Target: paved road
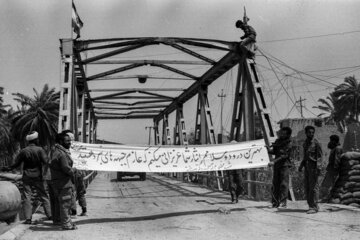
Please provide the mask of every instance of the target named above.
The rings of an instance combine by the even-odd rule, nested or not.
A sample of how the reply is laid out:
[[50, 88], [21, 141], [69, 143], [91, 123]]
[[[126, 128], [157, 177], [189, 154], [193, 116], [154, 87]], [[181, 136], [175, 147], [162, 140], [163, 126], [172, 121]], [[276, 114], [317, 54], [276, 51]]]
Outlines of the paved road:
[[116, 173], [100, 173], [89, 187], [87, 195], [89, 213], [89, 217], [78, 217], [74, 219], [80, 229], [73, 231], [63, 231], [46, 221], [30, 227], [20, 239], [24, 240], [43, 239], [77, 239], [81, 240], [98, 239], [154, 239], [158, 240], [165, 239], [247, 239], [359, 239], [360, 233], [360, 211], [354, 211], [322, 205], [322, 211], [314, 215], [307, 215], [305, 202], [290, 203], [289, 209], [280, 211], [269, 208], [269, 203], [242, 200], [237, 204], [230, 204], [229, 197], [225, 193], [211, 191], [207, 189], [180, 182], [157, 175], [150, 175], [146, 181], [140, 181], [135, 177], [121, 182], [115, 181]]

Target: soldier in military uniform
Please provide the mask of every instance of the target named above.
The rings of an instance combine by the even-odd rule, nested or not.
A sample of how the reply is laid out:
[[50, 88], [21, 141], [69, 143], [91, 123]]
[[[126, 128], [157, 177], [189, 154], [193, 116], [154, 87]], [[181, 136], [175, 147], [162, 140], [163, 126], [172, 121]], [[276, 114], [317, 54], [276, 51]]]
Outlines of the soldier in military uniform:
[[256, 40], [256, 36], [257, 34], [254, 28], [251, 26], [247, 24], [247, 20], [246, 22], [239, 20], [237, 20], [235, 25], [237, 29], [238, 28], [239, 28], [244, 31], [244, 35], [239, 38], [243, 41], [239, 44], [245, 47], [248, 51], [249, 57], [253, 58], [255, 54], [256, 45], [255, 47]]
[[331, 198], [332, 194], [332, 190], [337, 179], [339, 174], [339, 168], [341, 155], [343, 154], [343, 150], [341, 146], [340, 145], [340, 139], [338, 135], [330, 135], [330, 140], [328, 144], [328, 148], [331, 150], [330, 153], [327, 167], [326, 168], [326, 173], [321, 185], [321, 189], [324, 194], [325, 194], [324, 198], [321, 202], [328, 202]]
[[306, 139], [303, 146], [304, 157], [300, 165], [298, 170], [301, 172], [303, 168], [305, 168], [304, 177], [304, 183], [305, 193], [309, 209], [307, 212], [309, 214], [317, 213], [319, 210], [318, 204], [319, 194], [319, 185], [318, 178], [320, 174], [320, 167], [322, 160], [322, 149], [320, 144], [317, 139], [314, 138], [315, 130], [314, 126], [306, 126], [305, 129]]
[[242, 181], [241, 170], [230, 170], [228, 171], [227, 171], [229, 179], [229, 186], [228, 186], [231, 197], [232, 204], [233, 203], [238, 203], [239, 196], [243, 193], [244, 190], [242, 185]]
[[275, 159], [269, 163], [269, 166], [273, 166], [273, 172], [272, 195], [272, 207], [277, 208], [286, 208], [289, 189], [289, 179], [290, 169], [292, 165], [291, 160], [291, 153], [292, 149], [291, 136], [292, 132], [291, 128], [287, 127], [282, 127], [279, 133], [279, 137], [268, 149], [269, 154], [275, 155]]
[[25, 219], [24, 224], [32, 224], [32, 198], [35, 193], [34, 190], [36, 191], [43, 205], [46, 216], [50, 219], [52, 218], [50, 206], [49, 197], [46, 191], [45, 184], [43, 177], [42, 169], [45, 164], [47, 164], [48, 158], [44, 149], [39, 146], [38, 137], [38, 132], [34, 131], [25, 136], [28, 143], [28, 146], [22, 149], [17, 156], [13, 165], [3, 169], [9, 171], [18, 167], [22, 164], [23, 174], [22, 178], [23, 184], [24, 208]]
[[[85, 172], [80, 170], [76, 170], [74, 174], [73, 191], [72, 198], [72, 202], [70, 210], [70, 215], [75, 216], [76, 216], [77, 212], [76, 201], [78, 201], [81, 208], [82, 208], [82, 212], [79, 216], [87, 216], [87, 207], [85, 193], [86, 195], [86, 188], [84, 184], [84, 180]], [[61, 133], [66, 134], [70, 137], [71, 141], [75, 141], [75, 137], [71, 130], [65, 130]]]
[[51, 173], [51, 182], [50, 186], [53, 192], [55, 198], [55, 202], [54, 211], [59, 213], [60, 223], [63, 230], [73, 230], [77, 229], [76, 225], [72, 222], [69, 213], [71, 207], [71, 203], [73, 191], [73, 183], [74, 173], [77, 169], [72, 168], [73, 164], [73, 160], [71, 158], [69, 150], [71, 145], [71, 139], [67, 134], [61, 133], [57, 135], [57, 140], [55, 146], [52, 150], [51, 154], [51, 158], [49, 166]]

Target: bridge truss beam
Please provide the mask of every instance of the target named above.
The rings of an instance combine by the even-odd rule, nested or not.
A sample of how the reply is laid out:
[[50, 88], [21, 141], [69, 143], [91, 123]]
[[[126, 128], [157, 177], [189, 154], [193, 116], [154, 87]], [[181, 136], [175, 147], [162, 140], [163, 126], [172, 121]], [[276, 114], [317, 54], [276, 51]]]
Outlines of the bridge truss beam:
[[[70, 129], [75, 133], [76, 139], [84, 141], [95, 141], [97, 120], [116, 119], [153, 119], [156, 144], [171, 144], [170, 128], [168, 120], [171, 113], [176, 112], [174, 144], [186, 144], [185, 125], [183, 118], [182, 105], [198, 94], [198, 101], [196, 117], [196, 142], [203, 144], [216, 143], [216, 139], [207, 98], [207, 88], [229, 70], [238, 65], [238, 74], [231, 127], [231, 139], [238, 140], [250, 140], [255, 138], [255, 118], [253, 114], [256, 109], [260, 120], [263, 132], [267, 142], [273, 133], [256, 72], [254, 64], [249, 64], [247, 56], [248, 50], [236, 42], [207, 39], [146, 37], [148, 38], [123, 38], [84, 40], [61, 39], [62, 68], [61, 85], [61, 105], [59, 123], [59, 130]], [[101, 81], [123, 81], [137, 78], [140, 84], [146, 82], [147, 78], [188, 82], [188, 87], [181, 89], [174, 87], [142, 88], [105, 88]], [[147, 48], [161, 46], [177, 50], [191, 59], [135, 59], [127, 54]], [[152, 73], [138, 73], [144, 68], [159, 68], [171, 75], [163, 76]], [[193, 47], [213, 50], [221, 53], [217, 60], [198, 51]], [[201, 66], [203, 70], [196, 73], [188, 68], [180, 66]], [[162, 139], [160, 139], [159, 126], [162, 120]], [[100, 69], [99, 66], [116, 66], [109, 69]], [[119, 60], [113, 57], [127, 55]], [[170, 94], [159, 94], [159, 91], [166, 91]], [[240, 139], [241, 131], [244, 138]], [[137, 102], [136, 99], [145, 99]], [[91, 70], [95, 66], [97, 70]], [[114, 107], [116, 105], [125, 107]]]

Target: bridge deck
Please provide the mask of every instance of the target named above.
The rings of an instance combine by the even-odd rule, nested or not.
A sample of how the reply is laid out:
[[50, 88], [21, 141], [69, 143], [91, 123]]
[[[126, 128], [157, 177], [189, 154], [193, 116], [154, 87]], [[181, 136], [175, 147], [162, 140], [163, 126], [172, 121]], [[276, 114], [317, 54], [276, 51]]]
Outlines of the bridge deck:
[[306, 203], [302, 201], [289, 203], [288, 209], [280, 210], [269, 208], [269, 203], [244, 200], [240, 200], [238, 204], [230, 204], [229, 195], [223, 192], [216, 192], [190, 184], [181, 182], [158, 175], [148, 175], [147, 181], [140, 181], [136, 177], [117, 182], [115, 173], [100, 173], [88, 188], [87, 196], [89, 216], [74, 219], [80, 229], [73, 231], [59, 231], [59, 228], [53, 226], [47, 221], [40, 221], [37, 225], [31, 226], [20, 239], [152, 239], [225, 239], [229, 238], [246, 239], [358, 239], [360, 232], [360, 209], [349, 209], [339, 206], [321, 205], [321, 210], [318, 214], [310, 215], [306, 214]]

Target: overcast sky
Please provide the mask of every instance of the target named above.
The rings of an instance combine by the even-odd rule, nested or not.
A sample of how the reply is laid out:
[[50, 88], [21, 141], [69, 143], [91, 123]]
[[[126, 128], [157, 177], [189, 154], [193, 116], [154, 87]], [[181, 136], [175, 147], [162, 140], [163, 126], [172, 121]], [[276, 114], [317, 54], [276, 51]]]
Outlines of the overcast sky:
[[[320, 97], [328, 95], [333, 89], [334, 85], [342, 82], [345, 76], [360, 78], [360, 0], [330, 0], [326, 1], [310, 0], [301, 1], [287, 0], [253, 0], [249, 1], [229, 0], [75, 0], [77, 10], [84, 24], [81, 34], [82, 39], [90, 39], [116, 37], [184, 37], [217, 39], [229, 41], [239, 41], [242, 32], [234, 27], [235, 21], [242, 17], [244, 5], [250, 18], [250, 24], [257, 30], [258, 47], [268, 57], [277, 58], [289, 66], [310, 75], [299, 75], [292, 69], [277, 65], [271, 65], [259, 52], [257, 59], [259, 70], [270, 105], [272, 118], [274, 122], [286, 117], [300, 117], [299, 109], [293, 103], [301, 97], [306, 98], [304, 113], [304, 117], [313, 117], [320, 112], [312, 108]], [[33, 96], [32, 87], [40, 91], [46, 83], [59, 90], [60, 74], [59, 38], [69, 38], [71, 34], [71, 0], [0, 0], [0, 86], [5, 88], [5, 102], [13, 104], [11, 93], [18, 92]], [[99, 138], [126, 143], [137, 143], [142, 144], [147, 142], [147, 132], [144, 127], [153, 123], [149, 121], [124, 121], [116, 123], [117, 134], [113, 134], [113, 128], [107, 129], [108, 123], [99, 122]], [[233, 90], [228, 78], [236, 79], [229, 74], [218, 80], [209, 90], [210, 105], [218, 112], [220, 101], [217, 95], [223, 87], [226, 91], [224, 118], [225, 128], [229, 131]], [[194, 129], [195, 105], [196, 99], [192, 99], [185, 107], [187, 129]], [[220, 128], [220, 116], [217, 112], [214, 116], [214, 124], [217, 132]], [[129, 126], [135, 125], [138, 130], [129, 131]], [[270, 68], [278, 69], [278, 74], [274, 75]]]

